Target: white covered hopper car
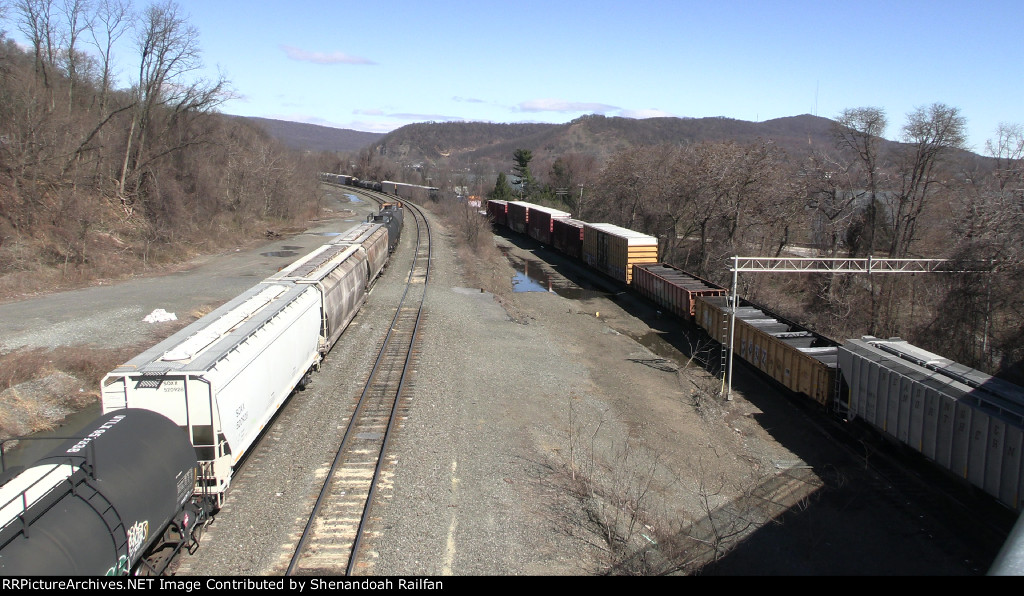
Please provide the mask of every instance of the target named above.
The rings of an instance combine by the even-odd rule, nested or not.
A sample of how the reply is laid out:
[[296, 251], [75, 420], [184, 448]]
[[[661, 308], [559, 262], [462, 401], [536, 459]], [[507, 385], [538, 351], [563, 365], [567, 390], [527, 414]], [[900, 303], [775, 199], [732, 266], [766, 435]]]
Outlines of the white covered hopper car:
[[141, 408], [159, 412], [187, 431], [199, 463], [196, 492], [212, 496], [218, 508], [223, 502], [235, 468], [295, 388], [303, 386], [364, 303], [369, 285], [388, 261], [388, 228], [380, 224], [361, 224], [337, 242], [323, 245], [219, 308], [107, 374], [102, 381], [103, 413], [129, 408]]
[[219, 506], [230, 483], [232, 470], [296, 386], [320, 360], [321, 300], [319, 291], [311, 285], [287, 284], [258, 285], [106, 375], [102, 382], [103, 413], [126, 408], [148, 409], [162, 414], [187, 430], [199, 461], [200, 472], [197, 481], [199, 492], [211, 492]]

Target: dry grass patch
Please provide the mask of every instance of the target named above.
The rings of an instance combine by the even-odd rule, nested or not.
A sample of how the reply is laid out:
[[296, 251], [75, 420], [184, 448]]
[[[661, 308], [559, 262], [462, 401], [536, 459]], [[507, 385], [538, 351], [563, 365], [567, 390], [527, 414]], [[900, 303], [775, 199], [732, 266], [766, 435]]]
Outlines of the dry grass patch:
[[51, 350], [42, 348], [23, 348], [0, 355], [0, 440], [56, 428], [64, 418], [100, 400], [100, 381], [105, 374], [141, 351], [141, 346], [111, 349], [77, 346], [67, 346]]

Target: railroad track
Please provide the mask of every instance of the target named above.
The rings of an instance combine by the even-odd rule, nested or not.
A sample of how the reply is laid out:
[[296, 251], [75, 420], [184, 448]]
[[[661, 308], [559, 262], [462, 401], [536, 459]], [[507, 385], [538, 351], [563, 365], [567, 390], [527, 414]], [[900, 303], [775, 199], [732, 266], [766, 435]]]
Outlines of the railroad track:
[[[416, 223], [415, 251], [403, 296], [358, 401], [304, 530], [296, 546], [286, 573], [290, 575], [352, 575], [360, 561], [360, 550], [377, 488], [381, 483], [389, 439], [403, 408], [403, 391], [408, 383], [416, 353], [417, 334], [423, 317], [430, 263], [430, 228], [425, 216], [418, 207], [405, 202], [407, 212]], [[357, 193], [376, 200], [393, 198], [361, 190]]]

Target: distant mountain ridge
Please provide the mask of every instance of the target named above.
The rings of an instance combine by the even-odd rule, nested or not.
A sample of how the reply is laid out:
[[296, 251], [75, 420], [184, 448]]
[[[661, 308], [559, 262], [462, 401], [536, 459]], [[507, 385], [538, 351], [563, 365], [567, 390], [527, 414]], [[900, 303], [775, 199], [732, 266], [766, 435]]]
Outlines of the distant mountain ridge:
[[436, 163], [448, 160], [461, 163], [483, 162], [494, 160], [508, 161], [517, 148], [531, 149], [535, 156], [546, 154], [557, 155], [573, 152], [593, 154], [602, 160], [617, 152], [633, 146], [646, 146], [658, 144], [729, 140], [744, 143], [761, 139], [770, 140], [790, 152], [800, 154], [817, 147], [833, 147], [835, 142], [832, 132], [835, 123], [830, 119], [809, 115], [781, 118], [757, 123], [726, 118], [666, 118], [635, 119], [589, 115], [564, 124], [499, 124], [483, 122], [437, 122], [409, 124], [389, 133], [372, 144], [377, 153], [404, 163], [418, 162]]
[[262, 128], [270, 135], [292, 149], [317, 152], [348, 152], [360, 150], [373, 144], [385, 136], [384, 134], [343, 129], [305, 123], [253, 117], [238, 117], [255, 123]]
[[[570, 153], [594, 155], [601, 162], [618, 152], [636, 146], [647, 146], [665, 143], [723, 142], [751, 143], [759, 139], [771, 141], [794, 157], [805, 156], [816, 150], [832, 150], [837, 145], [834, 133], [836, 122], [828, 118], [805, 114], [757, 122], [744, 121], [723, 117], [691, 118], [668, 117], [640, 119], [586, 115], [564, 124], [467, 122], [429, 122], [409, 124], [386, 134], [332, 128], [310, 124], [248, 117], [291, 148], [311, 151], [352, 152], [372, 148], [377, 154], [402, 164], [467, 166], [480, 163], [506, 164], [517, 149], [530, 149], [535, 157], [548, 156], [552, 158]], [[884, 139], [880, 145], [883, 153], [900, 145]], [[964, 151], [963, 157], [980, 158]]]

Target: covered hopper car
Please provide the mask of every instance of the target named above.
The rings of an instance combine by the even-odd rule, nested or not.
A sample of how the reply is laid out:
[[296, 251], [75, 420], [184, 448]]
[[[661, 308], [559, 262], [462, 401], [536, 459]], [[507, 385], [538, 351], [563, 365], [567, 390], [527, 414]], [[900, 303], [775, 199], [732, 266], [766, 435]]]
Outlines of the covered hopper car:
[[233, 470], [292, 391], [319, 361], [321, 352], [321, 294], [314, 285], [278, 283], [258, 285], [107, 374], [102, 381], [103, 411], [109, 413], [126, 408], [140, 408], [159, 412], [187, 430], [201, 465], [199, 487], [213, 494], [219, 507], [229, 486]]
[[861, 419], [887, 436], [912, 449], [1015, 510], [1020, 510], [1024, 483], [1024, 389], [921, 349], [897, 338], [885, 340], [867, 336], [848, 340], [838, 349], [839, 364], [849, 385], [848, 409], [851, 419]]
[[210, 494], [217, 508], [223, 503], [235, 469], [296, 387], [301, 388], [311, 381], [313, 373], [363, 305], [370, 285], [385, 267], [401, 227], [387, 224], [401, 220], [402, 205], [392, 204], [378, 214], [385, 221], [359, 224], [331, 243], [321, 246], [232, 300], [107, 374], [101, 384], [103, 412], [110, 413], [130, 407], [157, 411], [185, 429], [200, 463], [196, 489]]
[[348, 246], [355, 247], [361, 254], [360, 260], [365, 262], [367, 271], [366, 284], [370, 283], [380, 275], [388, 261], [390, 252], [388, 240], [389, 236], [387, 226], [383, 223], [367, 222], [358, 225], [333, 240], [331, 244], [337, 246]]

